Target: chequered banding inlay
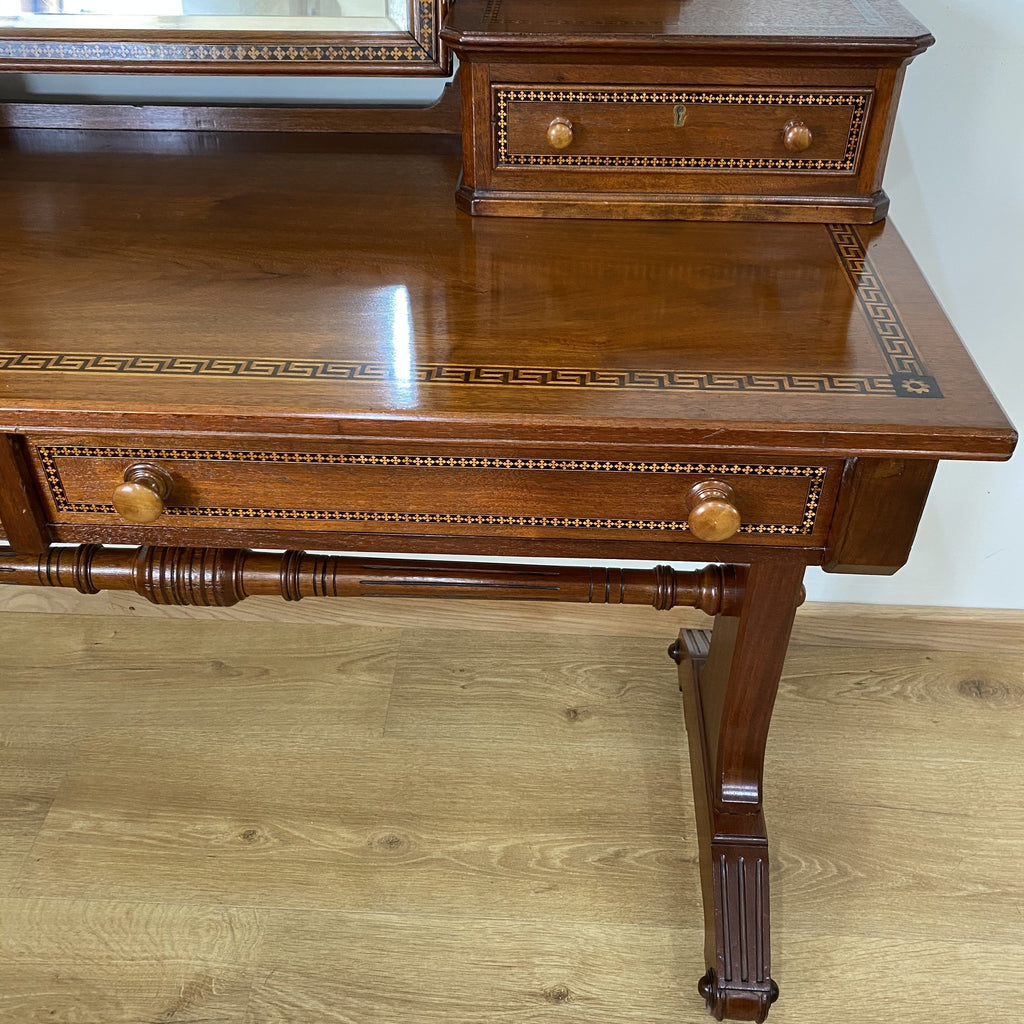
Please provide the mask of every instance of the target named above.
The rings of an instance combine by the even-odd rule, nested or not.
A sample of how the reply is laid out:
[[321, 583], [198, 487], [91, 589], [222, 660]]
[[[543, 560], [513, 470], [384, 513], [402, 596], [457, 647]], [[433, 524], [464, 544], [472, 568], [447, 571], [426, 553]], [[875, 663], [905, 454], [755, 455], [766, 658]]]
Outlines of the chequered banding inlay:
[[[57, 461], [72, 458], [103, 458], [143, 461], [285, 464], [454, 470], [621, 473], [743, 478], [794, 478], [807, 480], [807, 493], [798, 523], [743, 523], [739, 533], [758, 535], [808, 535], [813, 533], [827, 470], [820, 466], [564, 459], [475, 456], [447, 456], [259, 451], [140, 447], [40, 445], [38, 451], [55, 506], [60, 513], [117, 515], [112, 504], [103, 502], [77, 502], [69, 500]], [[619, 518], [359, 510], [238, 507], [190, 507], [169, 505], [163, 515], [209, 518], [233, 518], [282, 521], [359, 522], [539, 527], [686, 532], [689, 526], [684, 520], [627, 519]]]
[[[496, 165], [506, 167], [539, 166], [601, 168], [629, 168], [639, 170], [662, 170], [669, 169], [754, 171], [759, 170], [825, 173], [851, 173], [855, 171], [871, 97], [871, 90], [835, 90], [813, 91], [783, 90], [677, 90], [650, 88], [582, 87], [562, 88], [555, 86], [528, 87], [494, 86], [494, 102], [496, 117]], [[843, 155], [837, 159], [802, 157], [727, 157], [711, 153], [700, 156], [657, 156], [645, 154], [512, 153], [509, 143], [509, 119], [511, 104], [531, 102], [655, 105], [672, 109], [678, 104], [715, 106], [844, 107], [850, 111], [850, 123]]]
[[211, 41], [199, 43], [160, 41], [49, 40], [38, 38], [16, 38], [0, 39], [0, 59], [35, 61], [69, 61], [88, 64], [153, 64], [203, 62], [238, 64], [322, 64], [329, 63], [380, 64], [422, 64], [435, 62], [437, 49], [435, 0], [418, 0], [413, 9], [411, 42], [397, 43], [390, 39], [377, 44], [352, 45], [315, 43], [309, 44], [295, 43], [295, 37], [265, 43], [223, 44]]

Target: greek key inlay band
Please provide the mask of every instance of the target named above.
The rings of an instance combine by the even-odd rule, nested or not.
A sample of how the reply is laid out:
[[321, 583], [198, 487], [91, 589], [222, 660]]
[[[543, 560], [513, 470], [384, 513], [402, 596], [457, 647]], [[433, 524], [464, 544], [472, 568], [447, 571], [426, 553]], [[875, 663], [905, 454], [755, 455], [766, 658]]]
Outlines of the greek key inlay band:
[[854, 228], [848, 225], [834, 224], [828, 226], [829, 234], [865, 318], [872, 330], [889, 370], [894, 393], [902, 397], [929, 398], [942, 398], [942, 393], [936, 380], [930, 375], [881, 278], [868, 256], [864, 246]]
[[[673, 370], [622, 370], [568, 367], [492, 366], [420, 363], [410, 369], [416, 385], [437, 385], [679, 391], [875, 395], [892, 396], [896, 393], [888, 374], [809, 374], [709, 372]], [[227, 357], [71, 352], [0, 353], [0, 372], [48, 372], [178, 376], [202, 378], [236, 378], [304, 381], [319, 380], [360, 384], [385, 384], [399, 379], [392, 364], [361, 361]]]

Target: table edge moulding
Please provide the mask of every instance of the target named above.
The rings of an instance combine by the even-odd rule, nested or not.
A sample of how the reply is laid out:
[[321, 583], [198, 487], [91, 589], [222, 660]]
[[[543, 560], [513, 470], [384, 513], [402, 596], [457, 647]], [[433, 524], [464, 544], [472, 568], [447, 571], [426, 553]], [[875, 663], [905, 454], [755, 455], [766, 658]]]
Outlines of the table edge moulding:
[[[689, 739], [705, 919], [705, 968], [698, 990], [716, 1019], [763, 1021], [779, 993], [771, 974], [768, 841], [763, 808], [763, 753], [806, 565], [837, 572], [893, 574], [907, 561], [938, 461], [1009, 459], [1017, 438], [885, 214], [881, 177], [904, 69], [932, 38], [890, 0], [783, 0], [762, 23], [732, 16], [710, 0], [633, 2], [628, 19], [608, 0], [457, 0], [440, 35], [462, 60], [462, 134], [446, 132], [446, 116], [426, 112], [426, 130], [382, 112], [329, 113], [252, 111], [205, 122], [182, 111], [0, 108], [0, 182], [8, 215], [0, 228], [0, 424], [0, 584], [134, 592], [153, 603], [227, 607], [257, 594], [283, 598], [385, 596], [561, 601], [698, 608], [714, 619], [712, 631], [685, 630], [671, 643]], [[624, 558], [658, 563], [648, 570], [613, 566]]]

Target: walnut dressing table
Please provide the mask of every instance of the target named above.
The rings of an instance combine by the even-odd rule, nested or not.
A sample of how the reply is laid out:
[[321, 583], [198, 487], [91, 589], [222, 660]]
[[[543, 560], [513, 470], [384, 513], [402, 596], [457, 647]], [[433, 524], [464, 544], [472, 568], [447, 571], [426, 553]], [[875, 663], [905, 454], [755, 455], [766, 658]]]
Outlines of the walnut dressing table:
[[[762, 808], [762, 765], [771, 712], [806, 565], [837, 572], [894, 573], [906, 560], [939, 459], [1008, 459], [1017, 438], [891, 225], [467, 216], [453, 202], [464, 159], [458, 135], [131, 131], [33, 127], [3, 130], [0, 160], [0, 518], [9, 546], [0, 553], [0, 583], [136, 591], [154, 602], [229, 605], [252, 595], [462, 597], [698, 606], [715, 617], [712, 634], [685, 631], [671, 647], [685, 704], [698, 817], [708, 971], [699, 988], [714, 1016], [763, 1021], [778, 992], [770, 974], [768, 845]], [[415, 560], [422, 554], [556, 559], [555, 565]], [[603, 568], [619, 558], [664, 563], [652, 570]], [[693, 572], [669, 565], [708, 562]], [[357, 552], [394, 552], [384, 561]]]

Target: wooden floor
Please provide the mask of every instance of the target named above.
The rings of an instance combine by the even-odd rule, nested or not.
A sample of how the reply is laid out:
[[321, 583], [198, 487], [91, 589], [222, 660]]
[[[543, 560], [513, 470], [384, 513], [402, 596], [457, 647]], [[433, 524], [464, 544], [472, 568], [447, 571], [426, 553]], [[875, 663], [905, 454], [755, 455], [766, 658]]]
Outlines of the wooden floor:
[[[704, 969], [698, 881], [679, 694], [666, 646], [687, 615], [632, 609], [503, 608], [408, 602], [248, 603], [234, 613], [155, 609], [138, 600], [0, 589], [0, 1018], [1, 1022], [300, 1024], [685, 1024], [707, 1020], [694, 986]], [[974, 628], [947, 611], [924, 623], [907, 610], [818, 608], [802, 610], [769, 742], [767, 815], [772, 836], [774, 972], [783, 994], [770, 1019], [780, 1023], [1024, 1021], [1024, 618], [1003, 612]]]

